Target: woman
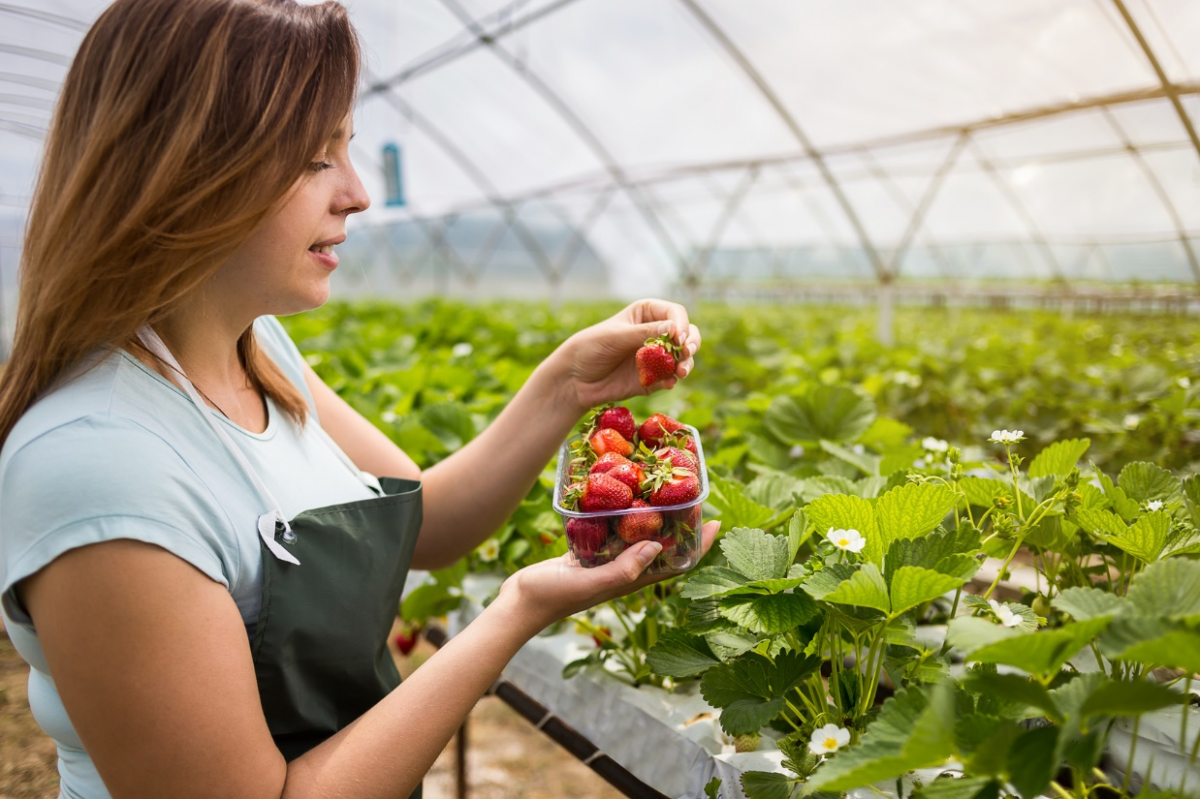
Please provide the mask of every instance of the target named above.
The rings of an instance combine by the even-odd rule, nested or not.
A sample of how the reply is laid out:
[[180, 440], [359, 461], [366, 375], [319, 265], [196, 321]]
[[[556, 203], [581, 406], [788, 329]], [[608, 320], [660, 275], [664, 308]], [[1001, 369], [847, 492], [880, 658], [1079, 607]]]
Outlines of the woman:
[[370, 202], [347, 157], [359, 57], [354, 32], [338, 4], [300, 6], [291, 0], [117, 0], [86, 36], [63, 89], [31, 210], [17, 336], [0, 391], [0, 545], [2, 605], [10, 637], [31, 665], [30, 707], [59, 747], [62, 792], [65, 797], [402, 797], [410, 795], [466, 715], [517, 649], [550, 622], [652, 582], [641, 573], [659, 549], [654, 542], [632, 547], [607, 566], [585, 570], [555, 559], [512, 576], [482, 616], [400, 686], [384, 643], [407, 568], [445, 567], [478, 545], [514, 510], [560, 442], [587, 407], [640, 392], [632, 354], [646, 337], [670, 330], [688, 354], [664, 389], [687, 374], [701, 337], [679, 305], [647, 300], [571, 337], [543, 363], [496, 421], [471, 444], [425, 473], [319, 380], [273, 318], [323, 304], [347, 217]]

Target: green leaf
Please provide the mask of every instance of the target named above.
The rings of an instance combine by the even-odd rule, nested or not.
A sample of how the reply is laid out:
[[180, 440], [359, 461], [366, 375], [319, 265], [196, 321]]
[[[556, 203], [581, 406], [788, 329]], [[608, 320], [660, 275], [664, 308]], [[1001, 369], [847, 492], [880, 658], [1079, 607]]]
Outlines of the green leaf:
[[913, 794], [913, 799], [997, 799], [1001, 785], [996, 780], [986, 777], [964, 777], [956, 778], [948, 774], [937, 778], [928, 784], [916, 790]]
[[1063, 590], [1059, 596], [1052, 600], [1052, 606], [1068, 614], [1077, 621], [1085, 621], [1093, 618], [1110, 617], [1119, 612], [1124, 603], [1120, 597], [1101, 589], [1088, 587], [1074, 587]]
[[982, 565], [981, 561], [971, 555], [961, 554], [954, 554], [939, 561], [934, 567], [934, 571], [957, 578], [965, 584], [976, 574]]
[[878, 559], [869, 557], [876, 562], [881, 562], [882, 555], [893, 541], [900, 539], [913, 539], [932, 532], [953, 509], [958, 501], [955, 493], [945, 485], [934, 483], [910, 484], [892, 489], [878, 499], [874, 508], [879, 535], [882, 546]]
[[1110, 622], [1110, 618], [1097, 618], [1082, 622], [1072, 623], [1057, 629], [1020, 634], [976, 649], [967, 656], [968, 661], [1010, 665], [1036, 675], [1056, 675], [1066, 661], [1095, 638]]
[[1108, 680], [1095, 689], [1083, 704], [1081, 712], [1084, 717], [1105, 716], [1133, 716], [1182, 703], [1183, 696], [1162, 685], [1144, 680], [1126, 681]]
[[1111, 502], [1113, 511], [1126, 521], [1131, 521], [1141, 513], [1141, 507], [1137, 501], [1130, 499], [1124, 490], [1116, 486], [1109, 476], [1097, 470], [1097, 476], [1104, 492]]
[[813, 528], [809, 525], [806, 513], [802, 510], [797, 510], [790, 520], [788, 528], [788, 563], [793, 564], [802, 545], [812, 536]]
[[474, 422], [465, 406], [456, 402], [449, 401], [435, 403], [421, 407], [420, 414], [421, 424], [441, 441], [449, 451], [455, 451], [475, 437], [476, 431]]
[[[963, 653], [969, 653], [978, 649], [1021, 635], [1015, 630], [1004, 627], [985, 618], [969, 616], [961, 616], [949, 621], [946, 642]], [[963, 599], [967, 600], [970, 595], [964, 595]]]
[[761, 505], [748, 498], [745, 493], [745, 487], [738, 483], [723, 479], [710, 471], [709, 478], [711, 491], [707, 501], [720, 512], [724, 527], [731, 530], [738, 527], [753, 528], [763, 527], [776, 515], [776, 511], [771, 508]]
[[401, 604], [401, 617], [407, 622], [414, 624], [422, 624], [429, 619], [446, 615], [459, 608], [463, 600], [461, 593], [451, 593], [450, 586], [437, 583], [421, 585], [405, 596]]
[[789, 474], [771, 471], [760, 475], [745, 486], [744, 493], [747, 499], [776, 511], [794, 508], [797, 504], [796, 496], [801, 488], [801, 480]]
[[722, 661], [726, 661], [745, 653], [759, 644], [761, 639], [754, 635], [737, 631], [717, 631], [704, 636], [710, 647], [713, 651]]
[[828, 566], [812, 575], [801, 587], [807, 593], [815, 599], [821, 600], [835, 590], [855, 573], [854, 567], [847, 564], [838, 564]]
[[763, 418], [763, 425], [771, 435], [787, 444], [802, 444], [826, 439], [839, 442], [855, 440], [869, 428], [876, 416], [874, 401], [849, 388], [840, 386], [817, 385], [800, 396], [777, 396], [773, 398]]
[[1194, 527], [1200, 528], [1200, 475], [1193, 475], [1182, 481], [1181, 485], [1182, 493], [1188, 513]]
[[721, 596], [736, 592], [749, 583], [749, 578], [734, 570], [722, 567], [706, 567], [689, 576], [680, 591], [682, 597], [689, 599], [696, 599]]
[[1172, 522], [1170, 514], [1163, 511], [1142, 514], [1122, 536], [1105, 539], [1110, 543], [1147, 563], [1152, 563], [1159, 559], [1169, 542]]
[[[715, 777], [705, 785], [705, 795], [707, 799], [720, 799], [720, 788], [722, 784], [721, 778]], [[781, 798], [786, 799], [786, 797]]]
[[867, 729], [860, 744], [837, 753], [814, 774], [807, 785], [813, 790], [842, 791], [897, 777], [914, 769], [938, 765], [954, 752], [953, 694], [949, 685], [943, 684], [924, 690], [909, 688], [900, 690], [883, 704], [878, 716]]
[[858, 454], [852, 450], [827, 440], [821, 440], [820, 445], [823, 450], [833, 456], [853, 466], [868, 476], [879, 476], [882, 459], [877, 455], [868, 453]]
[[652, 671], [657, 674], [674, 677], [688, 677], [700, 673], [721, 662], [713, 653], [704, 638], [690, 634], [678, 629], [668, 629], [652, 647], [647, 655], [647, 663]]
[[1057, 727], [1049, 726], [1026, 731], [1017, 738], [1010, 749], [1008, 759], [1009, 777], [1013, 786], [1024, 799], [1030, 799], [1037, 796], [1047, 789], [1051, 780], [1054, 776], [1058, 765], [1056, 755], [1059, 731]]
[[1173, 559], [1150, 565], [1134, 578], [1126, 597], [1136, 610], [1143, 615], [1168, 619], [1188, 619], [1200, 617], [1200, 561]]
[[743, 773], [741, 780], [743, 791], [748, 799], [788, 799], [798, 792], [799, 781], [784, 774], [773, 772], [748, 771]]
[[914, 566], [903, 566], [897, 570], [890, 587], [891, 601], [891, 614], [895, 616], [962, 586], [965, 581], [939, 572]]
[[974, 693], [985, 694], [1011, 702], [1023, 704], [1040, 710], [1051, 719], [1056, 720], [1060, 718], [1059, 711], [1047, 689], [1043, 686], [1027, 677], [1014, 674], [1006, 674], [979, 672], [970, 674], [964, 681], [964, 685]]
[[1183, 669], [1191, 673], [1200, 673], [1200, 631], [1179, 622], [1173, 622], [1154, 617], [1134, 616], [1123, 616], [1115, 618], [1100, 640], [1100, 649], [1108, 659], [1132, 661], [1150, 665]]
[[1124, 535], [1127, 530], [1128, 526], [1121, 517], [1107, 510], [1095, 510], [1079, 509], [1070, 518], [1086, 532], [1106, 541]]
[[1076, 466], [1090, 446], [1090, 439], [1069, 439], [1056, 442], [1045, 449], [1035, 458], [1029, 467], [1028, 473], [1031, 478], [1035, 478], [1047, 476], [1066, 477]]
[[817, 536], [824, 537], [830, 528], [857, 530], [867, 540], [862, 554], [864, 558], [881, 565], [884, 549], [877, 529], [875, 513], [870, 503], [862, 498], [841, 494], [827, 494], [816, 499], [806, 507], [806, 513], [810, 522], [815, 526]]
[[735, 596], [722, 598], [719, 602], [721, 615], [752, 632], [775, 635], [789, 631], [803, 624], [816, 615], [818, 611], [816, 603], [805, 594], [775, 594], [769, 595]]
[[765, 580], [785, 577], [791, 562], [788, 556], [789, 550], [789, 540], [780, 536], [770, 535], [758, 529], [742, 528], [735, 528], [725, 535], [720, 542], [720, 547], [731, 568], [753, 580]]
[[866, 563], [833, 591], [825, 595], [824, 600], [831, 603], [842, 604], [875, 609], [887, 614], [890, 610], [887, 586], [878, 568], [872, 563]]
[[[996, 479], [967, 476], [960, 480], [959, 485], [970, 505], [986, 508], [993, 507], [995, 497], [1004, 497], [1010, 502], [1010, 506], [1015, 513], [1016, 506], [1013, 483]], [[1037, 504], [1025, 493], [1021, 492], [1023, 508], [1032, 509]]]
[[807, 504], [822, 496], [829, 494], [843, 494], [857, 496], [856, 483], [847, 478], [835, 476], [823, 475], [802, 480], [799, 492], [800, 499]]
[[750, 653], [732, 662], [715, 666], [706, 671], [701, 681], [701, 694], [710, 705], [723, 710], [720, 719], [722, 729], [732, 735], [737, 735], [757, 732], [781, 713], [785, 706], [784, 697], [787, 692], [818, 669], [822, 661], [818, 656], [804, 657], [796, 653], [784, 652], [774, 662], [758, 654]]
[[1142, 504], [1153, 500], [1170, 501], [1178, 501], [1181, 497], [1180, 481], [1169, 472], [1154, 464], [1146, 462], [1135, 462], [1125, 465], [1118, 478], [1118, 485], [1130, 499]]

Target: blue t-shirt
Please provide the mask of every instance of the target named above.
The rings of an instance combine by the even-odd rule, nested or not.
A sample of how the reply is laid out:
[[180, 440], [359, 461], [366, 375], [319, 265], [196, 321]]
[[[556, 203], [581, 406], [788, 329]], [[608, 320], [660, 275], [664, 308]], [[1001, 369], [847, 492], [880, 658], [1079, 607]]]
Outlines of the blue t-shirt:
[[[69, 721], [49, 672], [36, 632], [14, 595], [13, 586], [67, 551], [88, 544], [117, 539], [134, 539], [162, 547], [229, 589], [251, 636], [260, 611], [262, 560], [257, 529], [258, 517], [272, 509], [184, 391], [123, 350], [98, 357], [95, 364], [59, 382], [21, 417], [0, 452], [0, 608], [13, 645], [30, 665], [29, 700], [34, 717], [58, 745], [61, 794], [68, 799], [102, 799], [110, 797]], [[221, 423], [290, 519], [303, 510], [373, 497], [374, 477], [351, 471], [318, 431], [314, 412], [302, 429], [268, 400], [268, 425], [264, 433], [251, 433], [218, 414]], [[303, 378], [303, 358], [275, 318], [263, 317], [255, 322], [256, 340], [313, 406]]]

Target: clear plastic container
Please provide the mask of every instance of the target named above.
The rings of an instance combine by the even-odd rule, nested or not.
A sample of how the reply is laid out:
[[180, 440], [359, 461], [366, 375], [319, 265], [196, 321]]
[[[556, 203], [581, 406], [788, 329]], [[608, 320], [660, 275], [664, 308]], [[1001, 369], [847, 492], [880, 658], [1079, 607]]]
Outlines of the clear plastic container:
[[661, 513], [664, 525], [653, 538], [663, 544], [663, 550], [647, 568], [648, 573], [683, 572], [694, 566], [699, 561], [702, 518], [702, 504], [709, 494], [709, 486], [703, 449], [698, 432], [694, 427], [684, 425], [682, 429], [690, 435], [695, 443], [699, 470], [700, 494], [696, 499], [683, 504], [591, 512], [567, 509], [562, 503], [564, 492], [571, 482], [568, 472], [571, 456], [571, 445], [582, 438], [578, 433], [563, 443], [559, 451], [553, 502], [553, 506], [562, 518], [570, 552], [574, 561], [586, 568], [602, 565], [614, 559], [626, 548], [632, 546], [617, 534], [618, 525], [623, 518], [640, 514]]

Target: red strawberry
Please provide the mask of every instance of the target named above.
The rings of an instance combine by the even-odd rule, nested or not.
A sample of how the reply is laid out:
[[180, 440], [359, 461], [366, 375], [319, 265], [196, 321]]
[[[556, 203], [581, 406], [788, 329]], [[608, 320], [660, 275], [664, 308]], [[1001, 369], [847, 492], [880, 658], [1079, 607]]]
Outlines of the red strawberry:
[[556, 539], [554, 536], [547, 532], [543, 532], [539, 534], [539, 539], [542, 545], [547, 546], [553, 544]]
[[635, 355], [640, 384], [645, 388], [663, 380], [674, 376], [677, 368], [677, 357], [681, 352], [681, 348], [673, 342], [668, 334], [654, 338], [648, 339]]
[[589, 476], [585, 487], [579, 501], [580, 509], [587, 512], [624, 509], [630, 507], [633, 500], [633, 491], [629, 486], [622, 482], [605, 474], [594, 474]]
[[597, 647], [602, 647], [606, 641], [612, 641], [611, 632], [609, 628], [601, 626], [591, 635]]
[[700, 483], [697, 475], [684, 468], [673, 468], [669, 472], [661, 473], [662, 477], [657, 477], [652, 480], [653, 486], [649, 499], [651, 504], [657, 506], [665, 506], [683, 504], [695, 500], [700, 494]]
[[602, 456], [610, 452], [614, 452], [626, 457], [633, 454], [633, 445], [617, 431], [612, 429], [601, 429], [592, 436], [589, 443], [596, 454]]
[[641, 485], [645, 478], [644, 470], [635, 463], [628, 461], [624, 464], [618, 465], [607, 472], [607, 475], [628, 485], [635, 494], [641, 493]]
[[622, 405], [605, 408], [598, 412], [594, 425], [597, 430], [606, 428], [616, 430], [628, 441], [632, 441], [636, 431], [636, 423], [630, 410]]
[[655, 448], [661, 446], [665, 437], [669, 434], [684, 429], [683, 425], [675, 419], [660, 413], [651, 415], [640, 427], [638, 433], [640, 440]]
[[[620, 516], [617, 521], [617, 533], [620, 538], [627, 543], [632, 543], [653, 538], [663, 528], [663, 518], [661, 513], [653, 510], [635, 513]], [[630, 507], [639, 508], [650, 508], [651, 504], [639, 499], [634, 499]]]
[[421, 630], [419, 627], [414, 629], [398, 632], [394, 637], [393, 641], [398, 650], [402, 655], [406, 655], [410, 654], [418, 642]]
[[609, 532], [607, 520], [601, 519], [569, 518], [566, 524], [566, 535], [577, 557], [584, 559], [591, 559], [604, 546]]
[[606, 473], [617, 467], [631, 462], [627, 457], [614, 452], [608, 452], [598, 458], [589, 471], [590, 474]]
[[698, 475], [699, 473], [699, 461], [697, 457], [694, 453], [687, 450], [673, 447], [666, 447], [656, 450], [654, 454], [662, 461], [667, 462], [673, 467], [685, 468]]

